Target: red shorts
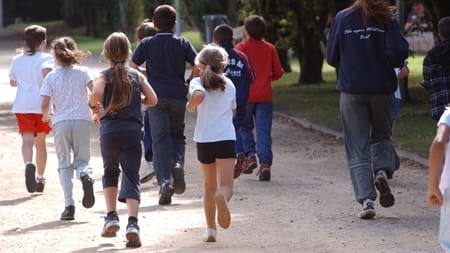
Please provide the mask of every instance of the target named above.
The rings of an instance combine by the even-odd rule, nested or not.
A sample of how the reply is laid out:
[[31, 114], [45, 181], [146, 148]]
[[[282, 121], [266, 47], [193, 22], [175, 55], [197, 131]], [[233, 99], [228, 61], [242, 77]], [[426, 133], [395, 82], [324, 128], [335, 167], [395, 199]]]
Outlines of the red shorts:
[[36, 134], [45, 132], [47, 135], [51, 130], [51, 128], [48, 122], [46, 123], [42, 121], [42, 114], [24, 113], [17, 113], [16, 116], [17, 123], [19, 128], [19, 132], [22, 134], [26, 132], [33, 132], [36, 137]]

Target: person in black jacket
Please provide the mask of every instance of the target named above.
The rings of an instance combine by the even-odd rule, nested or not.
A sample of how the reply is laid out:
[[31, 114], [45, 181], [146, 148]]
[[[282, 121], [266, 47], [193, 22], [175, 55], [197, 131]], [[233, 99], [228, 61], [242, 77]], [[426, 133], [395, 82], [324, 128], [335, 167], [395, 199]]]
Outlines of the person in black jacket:
[[422, 84], [430, 93], [431, 114], [433, 119], [437, 122], [448, 105], [450, 101], [450, 17], [444, 17], [439, 21], [438, 26], [440, 43], [439, 43], [429, 51], [424, 59], [423, 66], [423, 76], [424, 80]]
[[337, 89], [340, 93], [340, 112], [342, 119], [347, 160], [356, 200], [362, 205], [362, 211], [358, 216], [363, 219], [372, 219], [376, 216], [374, 200], [378, 197], [375, 188], [380, 192], [379, 201], [384, 208], [394, 205], [395, 200], [386, 179], [392, 178], [395, 168], [394, 147], [392, 141], [393, 109], [394, 93], [397, 86], [397, 79], [393, 68], [403, 66], [405, 60], [408, 56], [408, 43], [401, 32], [399, 24], [394, 18], [394, 7], [383, 0], [357, 0], [352, 6], [339, 12], [336, 16], [330, 30], [327, 48], [327, 62], [338, 69]]

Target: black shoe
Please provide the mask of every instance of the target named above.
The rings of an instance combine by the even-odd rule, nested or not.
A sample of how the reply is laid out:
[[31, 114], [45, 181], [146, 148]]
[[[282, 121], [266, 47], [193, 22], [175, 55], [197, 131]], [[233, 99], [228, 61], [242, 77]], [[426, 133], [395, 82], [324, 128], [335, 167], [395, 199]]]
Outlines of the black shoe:
[[177, 163], [173, 169], [172, 168], [173, 184], [173, 189], [176, 194], [181, 194], [185, 192], [186, 184], [185, 185], [184, 173], [184, 169], [182, 165], [178, 163]]
[[390, 207], [394, 205], [395, 201], [395, 199], [392, 193], [388, 184], [386, 175], [384, 171], [378, 171], [376, 174], [375, 180], [374, 182], [375, 186], [379, 192], [380, 196], [379, 197], [379, 201], [382, 207]]
[[95, 203], [95, 198], [94, 194], [93, 187], [94, 180], [87, 175], [88, 174], [83, 174], [81, 177], [82, 186], [83, 188], [83, 192], [84, 192], [82, 201], [83, 207], [87, 208], [91, 208]]
[[127, 240], [126, 247], [141, 247], [141, 242], [139, 234], [139, 227], [136, 222], [129, 222], [126, 228], [126, 238]]
[[36, 178], [36, 192], [40, 192], [41, 194], [44, 190], [45, 184], [45, 178], [42, 177], [38, 178], [40, 177]]
[[35, 174], [36, 168], [34, 164], [30, 163], [28, 163], [25, 168], [25, 180], [27, 191], [30, 193], [36, 192], [37, 186], [36, 182], [36, 178]]
[[166, 182], [161, 185], [161, 186], [159, 194], [160, 194], [159, 203], [159, 205], [170, 205], [171, 203], [171, 198], [174, 193], [174, 189], [172, 187], [169, 182]]
[[116, 232], [120, 229], [119, 218], [117, 214], [117, 212], [113, 211], [111, 212], [109, 212], [105, 218], [105, 221], [103, 229], [101, 235], [103, 237], [116, 237]]
[[75, 206], [71, 205], [67, 206], [66, 206], [64, 211], [61, 214], [61, 218], [59, 219], [65, 221], [74, 220], [75, 208]]

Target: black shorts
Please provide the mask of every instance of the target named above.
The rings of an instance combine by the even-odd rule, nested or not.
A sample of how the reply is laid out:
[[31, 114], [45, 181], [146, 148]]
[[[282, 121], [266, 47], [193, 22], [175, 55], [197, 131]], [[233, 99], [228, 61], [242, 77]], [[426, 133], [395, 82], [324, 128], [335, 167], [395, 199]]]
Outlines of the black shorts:
[[197, 155], [198, 159], [201, 163], [208, 164], [215, 162], [216, 158], [222, 159], [231, 158], [235, 158], [236, 154], [235, 149], [235, 141], [231, 140], [223, 141], [205, 143], [197, 143]]

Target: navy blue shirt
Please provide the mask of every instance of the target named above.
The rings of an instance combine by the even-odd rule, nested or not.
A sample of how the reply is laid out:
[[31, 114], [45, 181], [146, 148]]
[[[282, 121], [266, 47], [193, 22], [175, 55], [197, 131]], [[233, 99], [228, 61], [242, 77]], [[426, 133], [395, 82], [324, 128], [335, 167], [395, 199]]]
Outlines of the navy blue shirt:
[[220, 43], [220, 46], [226, 50], [228, 54], [228, 63], [224, 71], [226, 76], [231, 79], [236, 88], [236, 99], [238, 104], [242, 102], [246, 102], [248, 98], [250, 84], [254, 81], [255, 77], [254, 71], [247, 58], [245, 54], [238, 50], [234, 48], [232, 42], [228, 43]]
[[369, 95], [385, 95], [393, 93], [397, 87], [397, 78], [394, 71], [394, 67], [400, 67], [404, 65], [404, 61], [408, 56], [408, 43], [401, 32], [399, 24], [394, 20], [387, 24], [378, 21], [370, 18], [364, 23], [362, 9], [350, 7], [339, 12], [336, 16], [330, 30], [327, 46], [327, 62], [338, 69], [338, 73], [337, 90], [352, 94]]
[[185, 66], [186, 62], [190, 63], [193, 67], [197, 52], [189, 41], [182, 37], [178, 37], [169, 31], [161, 31], [152, 37], [146, 38], [139, 43], [132, 56], [132, 61], [138, 66], [145, 62], [147, 74], [147, 78], [159, 98], [171, 98], [187, 100], [187, 94], [188, 88], [185, 83]]
[[[141, 109], [141, 88], [138, 76], [137, 70], [127, 68], [128, 74], [132, 88], [132, 97], [129, 105], [123, 109], [119, 110], [117, 114], [106, 114], [101, 117], [101, 121], [100, 134], [101, 136], [108, 133], [130, 131], [142, 132], [143, 123]], [[102, 107], [107, 108], [111, 100], [113, 90], [115, 85], [113, 68], [111, 68], [101, 72], [104, 76], [106, 80], [104, 94], [102, 100]]]

